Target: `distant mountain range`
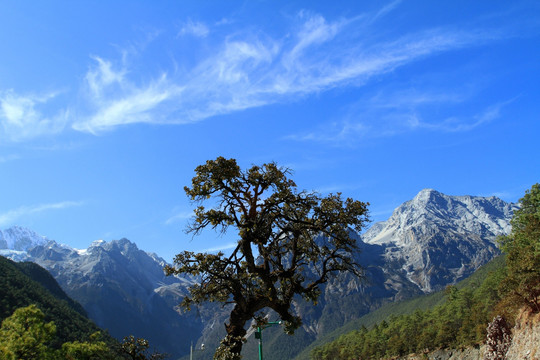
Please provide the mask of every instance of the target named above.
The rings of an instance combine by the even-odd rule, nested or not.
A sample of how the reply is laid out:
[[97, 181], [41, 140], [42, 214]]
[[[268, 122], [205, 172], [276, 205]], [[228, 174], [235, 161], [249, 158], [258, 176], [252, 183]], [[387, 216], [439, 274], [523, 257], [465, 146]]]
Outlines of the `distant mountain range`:
[[[265, 330], [266, 359], [292, 359], [307, 345], [324, 334], [387, 303], [438, 290], [467, 277], [497, 254], [496, 237], [510, 232], [510, 219], [517, 206], [494, 197], [450, 196], [425, 188], [414, 198], [398, 207], [387, 221], [374, 224], [363, 236], [353, 233], [361, 250], [357, 259], [364, 267], [366, 279], [360, 280], [348, 274], [340, 274], [325, 285], [319, 303], [315, 306], [299, 301], [295, 303], [295, 311], [303, 318], [303, 327], [292, 337], [285, 335], [277, 327]], [[0, 232], [0, 254], [18, 260], [31, 260], [48, 269], [65, 291], [84, 306], [92, 320], [118, 338], [131, 334], [146, 338], [160, 350], [170, 353], [175, 358], [188, 354], [190, 343], [205, 343], [210, 350], [224, 333], [223, 324], [226, 319], [226, 310], [217, 304], [207, 304], [184, 314], [176, 307], [194, 279], [163, 276], [164, 260], [156, 255], [142, 251], [126, 238], [109, 242], [96, 241], [86, 250], [77, 250], [45, 238], [27, 229], [15, 227]], [[255, 341], [249, 340], [245, 349], [246, 358], [256, 351]], [[197, 359], [212, 359], [212, 351], [194, 353]]]

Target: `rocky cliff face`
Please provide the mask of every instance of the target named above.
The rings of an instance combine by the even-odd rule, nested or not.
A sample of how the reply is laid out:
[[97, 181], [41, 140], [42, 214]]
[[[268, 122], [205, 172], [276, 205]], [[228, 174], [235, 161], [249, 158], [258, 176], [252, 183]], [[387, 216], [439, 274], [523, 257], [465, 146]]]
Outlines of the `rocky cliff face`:
[[527, 310], [523, 310], [519, 315], [516, 321], [516, 324], [512, 332], [512, 342], [507, 353], [507, 360], [540, 360], [540, 314], [534, 314]]
[[517, 206], [494, 197], [448, 196], [431, 189], [424, 189], [415, 198], [399, 206], [388, 220], [374, 225], [364, 234], [363, 239], [366, 243], [385, 245], [385, 256], [387, 260], [399, 264], [410, 281], [419, 286], [423, 292], [431, 292], [466, 277], [497, 254], [496, 237], [502, 234], [508, 234], [511, 229], [509, 221]]
[[[536, 314], [532, 313], [528, 310], [522, 310], [516, 319], [516, 323], [512, 331], [512, 339], [505, 358], [507, 360], [540, 360], [540, 314]], [[423, 360], [427, 359], [432, 360], [482, 360], [486, 358], [487, 347], [485, 345], [480, 347], [460, 349], [443, 349], [428, 353], [422, 354], [412, 354], [395, 360]]]

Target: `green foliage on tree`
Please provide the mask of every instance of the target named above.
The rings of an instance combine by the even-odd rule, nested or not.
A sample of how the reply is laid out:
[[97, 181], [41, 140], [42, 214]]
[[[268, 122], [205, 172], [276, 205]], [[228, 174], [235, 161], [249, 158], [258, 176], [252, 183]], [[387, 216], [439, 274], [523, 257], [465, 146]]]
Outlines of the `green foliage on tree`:
[[77, 341], [69, 342], [62, 344], [60, 352], [62, 359], [71, 360], [111, 360], [119, 358], [116, 351], [112, 350], [108, 344], [101, 340], [102, 336], [101, 332], [96, 332], [90, 336], [90, 340], [85, 342]]
[[121, 345], [122, 353], [125, 354], [128, 359], [135, 360], [158, 360], [165, 359], [167, 355], [156, 352], [151, 352], [149, 343], [146, 339], [142, 338], [136, 338], [132, 335], [131, 335], [124, 338]]
[[531, 187], [520, 201], [520, 208], [516, 211], [512, 220], [512, 231], [510, 235], [500, 239], [502, 250], [506, 253], [507, 275], [501, 284], [501, 289], [506, 296], [505, 304], [516, 304], [517, 306], [526, 305], [535, 312], [540, 312], [540, 184], [537, 183]]
[[[348, 271], [360, 276], [361, 271], [353, 256], [357, 249], [356, 240], [350, 237], [349, 225], [359, 231], [367, 220], [367, 203], [342, 198], [340, 193], [324, 197], [314, 192], [298, 191], [295, 183], [289, 177], [290, 171], [272, 163], [241, 170], [234, 159], [220, 157], [196, 168], [191, 187], [184, 187], [191, 200], [199, 203], [188, 231], [196, 235], [208, 227], [225, 232], [232, 226], [238, 233], [237, 247], [229, 254], [216, 254], [185, 252], [178, 254], [174, 260], [175, 266], [166, 268], [167, 274], [189, 274], [201, 277], [200, 283], [191, 287], [190, 295], [183, 300], [182, 305], [189, 310], [190, 304], [211, 301], [234, 304], [226, 328], [227, 335], [214, 355], [215, 359], [239, 359], [246, 331], [245, 324], [255, 316], [260, 321], [265, 321], [257, 314], [265, 308], [273, 309], [285, 323], [285, 330], [290, 334], [301, 325], [301, 319], [291, 313], [291, 304], [294, 297], [298, 295], [309, 301], [316, 302], [320, 294], [320, 285], [337, 272]], [[211, 207], [207, 209], [202, 203], [211, 201]]]
[[48, 345], [51, 341], [56, 331], [56, 326], [51, 322], [45, 324], [43, 312], [34, 305], [18, 309], [9, 317], [3, 320], [0, 330], [0, 359], [13, 360], [17, 360], [52, 359], [54, 352]]
[[63, 343], [60, 349], [54, 347], [53, 342], [57, 329], [55, 322], [46, 322], [44, 313], [35, 305], [29, 305], [18, 309], [10, 316], [3, 320], [0, 329], [0, 360], [33, 360], [37, 359], [50, 360], [108, 360], [123, 359], [118, 352], [103, 340], [100, 332], [93, 333], [87, 342], [77, 341]]

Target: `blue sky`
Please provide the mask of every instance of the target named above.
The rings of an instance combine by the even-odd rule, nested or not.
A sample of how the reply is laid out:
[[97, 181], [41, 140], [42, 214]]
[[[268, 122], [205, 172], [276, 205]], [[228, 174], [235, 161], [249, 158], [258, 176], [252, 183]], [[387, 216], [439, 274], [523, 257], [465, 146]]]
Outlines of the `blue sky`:
[[493, 195], [515, 202], [540, 178], [540, 89], [540, 4], [536, 1], [240, 1], [69, 1], [25, 2], [10, 0], [0, 2], [0, 226], [23, 225], [62, 243], [85, 249], [93, 240], [127, 238], [169, 260], [180, 250], [213, 250], [230, 246], [235, 234], [221, 237], [209, 231], [194, 239], [183, 232], [193, 207], [182, 190], [190, 182], [196, 166], [219, 156], [236, 159], [243, 167], [272, 161], [291, 168], [299, 188], [327, 193], [336, 192], [370, 203], [371, 216], [374, 221], [387, 219], [395, 207], [416, 195], [422, 188], [433, 188], [450, 195]]

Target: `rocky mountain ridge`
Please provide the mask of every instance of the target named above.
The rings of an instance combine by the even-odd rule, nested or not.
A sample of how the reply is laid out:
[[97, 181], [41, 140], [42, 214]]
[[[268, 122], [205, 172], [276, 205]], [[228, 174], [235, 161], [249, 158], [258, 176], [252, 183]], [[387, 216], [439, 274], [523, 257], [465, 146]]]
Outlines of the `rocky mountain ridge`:
[[386, 221], [375, 224], [362, 236], [362, 240], [368, 244], [386, 245], [385, 256], [389, 261], [400, 263], [409, 280], [418, 286], [424, 292], [434, 291], [449, 283], [453, 283], [469, 275], [480, 265], [485, 263], [498, 253], [496, 242], [497, 236], [510, 233], [511, 227], [509, 221], [517, 205], [505, 202], [495, 197], [449, 196], [432, 189], [424, 189], [411, 200], [396, 208], [391, 217]]

